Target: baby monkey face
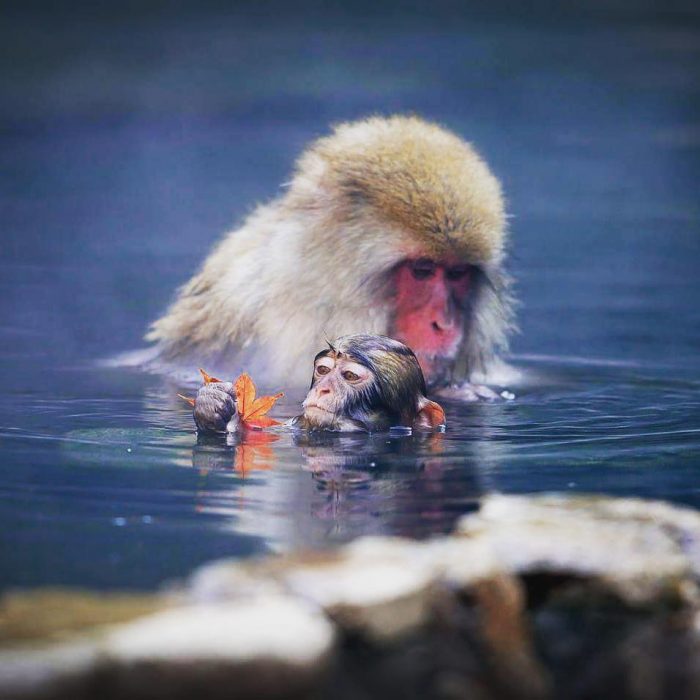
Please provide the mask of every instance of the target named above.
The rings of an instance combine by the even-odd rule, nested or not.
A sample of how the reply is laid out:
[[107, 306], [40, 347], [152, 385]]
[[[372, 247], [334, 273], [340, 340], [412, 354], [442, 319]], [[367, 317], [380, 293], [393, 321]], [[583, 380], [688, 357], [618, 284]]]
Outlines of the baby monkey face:
[[320, 429], [339, 431], [381, 431], [400, 426], [409, 428], [432, 429], [444, 424], [444, 413], [440, 407], [425, 396], [425, 382], [417, 358], [410, 348], [398, 341], [385, 336], [365, 334], [342, 336], [328, 343], [328, 349], [319, 352], [314, 359], [314, 369], [311, 387], [303, 404], [304, 414], [296, 419], [295, 425], [313, 430]]
[[318, 427], [330, 426], [336, 423], [346, 407], [353, 402], [353, 397], [361, 395], [375, 380], [370, 369], [355, 361], [352, 357], [345, 354], [331, 352], [315, 359], [312, 387], [303, 403], [304, 416]]

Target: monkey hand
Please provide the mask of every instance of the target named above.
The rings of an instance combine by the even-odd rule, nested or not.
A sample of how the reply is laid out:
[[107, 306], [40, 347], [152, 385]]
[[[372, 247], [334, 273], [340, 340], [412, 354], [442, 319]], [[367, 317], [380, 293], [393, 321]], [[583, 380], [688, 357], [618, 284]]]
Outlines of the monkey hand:
[[193, 404], [193, 416], [198, 430], [203, 433], [224, 433], [235, 432], [239, 423], [239, 418], [236, 405], [236, 395], [233, 382], [218, 382], [205, 383], [199, 390]]
[[441, 397], [448, 399], [458, 400], [468, 402], [473, 402], [483, 400], [492, 401], [500, 399], [511, 400], [515, 397], [512, 393], [504, 390], [500, 394], [485, 385], [479, 384], [466, 383], [454, 384], [438, 389], [435, 393]]

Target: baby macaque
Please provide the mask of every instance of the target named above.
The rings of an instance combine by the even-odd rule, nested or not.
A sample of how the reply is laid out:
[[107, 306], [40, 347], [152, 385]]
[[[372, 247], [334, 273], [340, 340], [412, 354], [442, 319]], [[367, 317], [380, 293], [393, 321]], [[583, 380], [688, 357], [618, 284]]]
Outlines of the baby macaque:
[[[415, 354], [403, 343], [384, 336], [372, 335], [349, 335], [336, 339], [315, 356], [311, 387], [302, 405], [304, 412], [287, 423], [289, 427], [307, 430], [324, 430], [344, 432], [361, 431], [371, 432], [387, 430], [394, 427], [433, 429], [445, 425], [445, 414], [440, 406], [426, 397], [427, 392], [424, 377]], [[235, 432], [241, 424], [237, 410], [233, 385], [226, 382], [207, 382], [199, 391], [193, 403], [193, 414], [198, 430], [203, 433], [220, 432]]]
[[372, 335], [348, 335], [329, 343], [329, 348], [316, 354], [311, 387], [303, 403], [304, 413], [291, 421], [294, 426], [312, 430], [321, 429], [339, 431], [379, 431], [397, 427], [432, 429], [445, 424], [445, 413], [438, 404], [428, 399], [424, 377], [417, 359], [412, 350], [402, 343], [384, 336]]

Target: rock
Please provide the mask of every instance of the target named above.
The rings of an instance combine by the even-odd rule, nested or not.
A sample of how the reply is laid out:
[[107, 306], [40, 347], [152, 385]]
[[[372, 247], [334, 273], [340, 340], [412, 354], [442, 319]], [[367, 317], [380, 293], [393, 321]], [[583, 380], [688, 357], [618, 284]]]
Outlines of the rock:
[[320, 563], [299, 563], [290, 567], [281, 578], [289, 592], [314, 602], [345, 630], [364, 634], [376, 641], [386, 642], [416, 629], [426, 621], [434, 593], [435, 567], [424, 545], [396, 538], [364, 538], [344, 548], [340, 557]]
[[210, 660], [243, 663], [262, 658], [292, 666], [307, 667], [317, 662], [330, 651], [333, 639], [333, 628], [318, 611], [301, 600], [277, 595], [263, 595], [255, 599], [221, 604], [188, 606], [160, 612], [113, 629], [102, 640], [100, 647], [103, 654], [118, 663], [147, 663], [188, 664]]
[[275, 579], [274, 572], [281, 565], [284, 569], [284, 558], [280, 557], [279, 562], [273, 563], [267, 560], [247, 562], [231, 559], [218, 560], [200, 567], [191, 575], [182, 592], [192, 603], [215, 603], [252, 597], [257, 597], [264, 593], [275, 594], [283, 593], [283, 586]]
[[315, 604], [345, 630], [363, 634], [377, 641], [387, 640], [407, 632], [420, 625], [426, 619], [432, 583], [436, 575], [436, 565], [426, 546], [401, 538], [367, 537], [331, 553], [309, 553], [243, 563], [231, 560], [210, 564], [195, 572], [187, 588], [189, 596], [198, 601], [224, 600], [249, 595], [257, 589], [287, 593]]
[[96, 594], [85, 591], [75, 591], [49, 588], [30, 592], [13, 591], [0, 598], [0, 643], [40, 640], [61, 639], [71, 634], [101, 626], [127, 622], [178, 603], [174, 595]]
[[533, 642], [533, 638], [526, 612], [525, 592], [519, 582], [511, 576], [497, 575], [490, 579], [483, 579], [474, 584], [473, 589], [480, 632], [479, 637], [484, 647], [492, 657], [495, 669], [502, 677], [501, 682], [515, 694], [529, 698], [541, 698], [549, 696], [550, 682], [547, 672], [537, 657]]
[[491, 496], [484, 499], [480, 511], [462, 518], [454, 535], [421, 542], [389, 537], [364, 538], [337, 550], [247, 561], [218, 561], [198, 569], [180, 588], [149, 596], [99, 596], [78, 592], [42, 591], [6, 596], [0, 604], [0, 696], [40, 700], [106, 697], [112, 699], [197, 697], [353, 699], [392, 697], [421, 700], [425, 697], [536, 700], [614, 696], [623, 700], [661, 700], [666, 697], [700, 698], [700, 513], [639, 499], [547, 496]]
[[593, 580], [631, 604], [653, 603], [663, 597], [684, 598], [696, 596], [695, 580], [700, 570], [700, 513], [660, 503], [628, 499], [547, 495], [534, 497], [492, 496], [485, 498], [479, 512], [461, 518], [456, 531], [491, 548], [494, 559], [506, 570], [518, 574], [559, 574]]
[[45, 646], [39, 645], [16, 646], [0, 650], [0, 698], [35, 699], [70, 698], [78, 700], [85, 695], [89, 679], [99, 664], [99, 656], [97, 648], [90, 638], [80, 640], [60, 642]]
[[452, 588], [459, 590], [470, 590], [477, 583], [507, 574], [506, 570], [489, 541], [479, 538], [454, 537], [431, 539], [427, 552], [423, 555], [429, 557], [439, 579]]
[[[205, 696], [256, 698], [302, 697], [318, 681], [331, 655], [334, 639], [333, 626], [318, 611], [301, 600], [279, 595], [264, 595], [235, 602], [197, 605], [161, 612], [113, 630], [99, 644], [111, 688], [122, 688], [124, 697], [133, 696], [138, 689], [149, 688], [145, 696], [162, 698]], [[134, 678], [138, 678], [138, 688], [134, 688]]]
[[112, 697], [185, 698], [201, 695], [208, 697], [229, 697], [234, 688], [238, 697], [301, 697], [318, 681], [333, 651], [334, 629], [323, 615], [303, 601], [282, 596], [266, 595], [251, 599], [212, 605], [187, 605], [163, 610], [120, 625], [93, 629], [91, 634], [78, 636], [47, 646], [35, 645], [0, 651], [0, 695], [10, 692], [13, 697], [70, 698], [108, 695]]

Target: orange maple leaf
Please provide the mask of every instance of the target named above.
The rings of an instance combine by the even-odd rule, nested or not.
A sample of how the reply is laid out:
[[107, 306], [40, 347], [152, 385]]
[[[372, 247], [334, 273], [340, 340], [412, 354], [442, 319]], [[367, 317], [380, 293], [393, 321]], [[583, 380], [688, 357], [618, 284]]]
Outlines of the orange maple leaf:
[[[203, 378], [205, 384], [214, 383], [220, 383], [221, 380], [215, 377], [211, 376], [203, 369], [199, 367], [199, 371]], [[194, 398], [188, 397], [178, 393], [177, 396], [188, 403], [190, 406], [194, 407], [196, 402]]]
[[260, 428], [270, 427], [281, 423], [265, 415], [271, 410], [277, 400], [283, 396], [281, 392], [275, 395], [256, 398], [256, 388], [254, 382], [246, 372], [239, 376], [234, 385], [237, 401], [237, 405], [241, 422], [247, 427]]
[[188, 397], [178, 393], [177, 396], [185, 401], [190, 404], [193, 408], [196, 402], [194, 398]]
[[[256, 388], [254, 382], [246, 372], [239, 376], [234, 385], [238, 410], [241, 422], [244, 427], [261, 429], [281, 424], [266, 415], [271, 409], [277, 400], [283, 396], [282, 392], [275, 395], [256, 398]], [[199, 368], [205, 384], [216, 383], [221, 383], [221, 380], [208, 374], [204, 369]], [[180, 394], [176, 394], [193, 407], [195, 404], [195, 399]]]
[[205, 384], [214, 383], [220, 383], [223, 381], [215, 377], [211, 376], [203, 369], [199, 367], [199, 371], [203, 378]]
[[234, 470], [244, 477], [249, 471], [258, 470], [268, 470], [272, 469], [276, 459], [274, 451], [269, 445], [279, 439], [277, 435], [257, 431], [253, 432], [248, 432], [241, 443], [235, 449], [234, 465]]

